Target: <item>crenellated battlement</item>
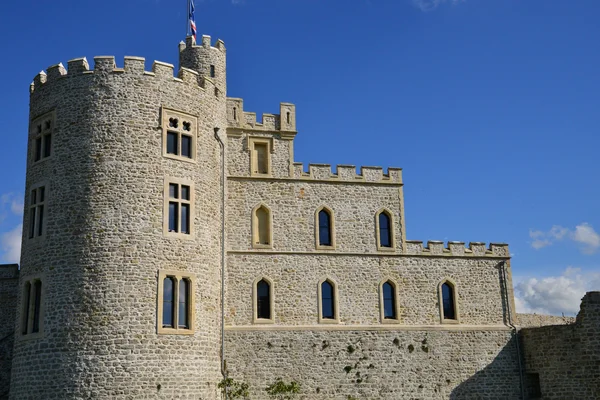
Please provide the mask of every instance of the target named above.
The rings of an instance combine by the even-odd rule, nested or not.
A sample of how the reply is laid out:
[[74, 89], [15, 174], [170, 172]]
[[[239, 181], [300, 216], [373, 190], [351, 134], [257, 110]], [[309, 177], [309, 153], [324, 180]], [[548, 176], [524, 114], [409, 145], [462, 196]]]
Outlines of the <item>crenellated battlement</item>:
[[495, 257], [510, 258], [510, 253], [507, 244], [499, 243], [490, 243], [488, 248], [484, 242], [470, 242], [468, 247], [465, 247], [465, 242], [455, 241], [449, 241], [445, 247], [443, 241], [428, 241], [426, 246], [423, 245], [424, 241], [407, 240], [405, 250], [406, 254], [419, 255], [444, 256], [461, 257], [459, 256], [471, 257], [475, 256], [480, 257]]
[[270, 131], [279, 131], [288, 133], [292, 138], [296, 131], [296, 124], [295, 105], [290, 103], [280, 103], [280, 114], [263, 113], [261, 120], [257, 122], [257, 114], [254, 112], [246, 112], [243, 108], [243, 99], [239, 98], [227, 98], [227, 113], [228, 127], [235, 131], [236, 129], [245, 130]]
[[199, 73], [187, 68], [179, 68], [175, 76], [175, 66], [169, 63], [158, 61], [153, 62], [151, 71], [145, 71], [145, 58], [141, 57], [127, 56], [124, 57], [123, 68], [117, 67], [114, 56], [96, 56], [94, 59], [94, 68], [90, 69], [89, 63], [85, 57], [73, 59], [67, 62], [67, 68], [61, 63], [53, 65], [47, 68], [47, 72], [42, 71], [35, 76], [30, 86], [30, 93], [33, 93], [40, 88], [61, 80], [76, 76], [91, 75], [129, 74], [150, 77], [154, 77], [158, 79], [175, 81], [197, 86], [205, 90], [214, 91], [215, 83], [209, 78], [201, 77]]
[[210, 35], [202, 35], [200, 43], [193, 43], [193, 36], [187, 36], [185, 42], [180, 42], [180, 46], [179, 50], [182, 51], [187, 48], [198, 48], [203, 47], [201, 48], [211, 49], [225, 53], [226, 49], [224, 41], [218, 38], [213, 47], [211, 44], [212, 40]]
[[382, 167], [370, 166], [360, 166], [360, 173], [356, 173], [356, 166], [352, 165], [336, 165], [337, 172], [333, 172], [330, 164], [320, 164], [312, 163], [308, 165], [308, 171], [304, 171], [304, 164], [296, 162], [293, 165], [293, 177], [303, 179], [326, 180], [336, 181], [357, 182], [387, 183], [394, 184], [402, 184], [402, 169], [390, 167], [385, 175]]

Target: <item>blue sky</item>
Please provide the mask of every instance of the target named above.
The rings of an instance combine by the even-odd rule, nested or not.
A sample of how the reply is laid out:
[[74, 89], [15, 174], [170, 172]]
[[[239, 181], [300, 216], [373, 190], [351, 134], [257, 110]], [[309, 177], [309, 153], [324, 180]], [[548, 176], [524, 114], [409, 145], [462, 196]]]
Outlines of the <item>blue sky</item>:
[[[198, 33], [225, 40], [228, 52], [228, 97], [243, 97], [246, 111], [277, 112], [279, 101], [296, 103], [299, 134], [295, 142], [296, 161], [403, 167], [408, 239], [509, 242], [520, 311], [575, 313], [584, 290], [600, 290], [599, 150], [600, 146], [600, 4], [597, 0], [344, 0], [196, 0]], [[24, 187], [29, 83], [42, 68], [85, 55], [93, 66], [94, 55], [115, 55], [119, 67], [125, 55], [145, 56], [147, 70], [154, 59], [177, 64], [177, 43], [185, 37], [186, 0], [105, 0], [101, 3], [78, 0], [26, 0], [4, 4], [0, 16], [2, 46], [0, 116], [4, 124], [0, 158], [0, 262], [17, 262]]]

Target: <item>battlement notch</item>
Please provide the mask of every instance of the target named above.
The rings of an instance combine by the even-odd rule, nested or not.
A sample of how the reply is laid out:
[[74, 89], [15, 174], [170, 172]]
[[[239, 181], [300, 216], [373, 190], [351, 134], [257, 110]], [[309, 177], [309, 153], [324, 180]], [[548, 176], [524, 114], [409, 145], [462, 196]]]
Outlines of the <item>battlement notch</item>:
[[352, 165], [336, 165], [337, 172], [333, 172], [330, 164], [324, 164], [312, 163], [308, 165], [308, 171], [304, 171], [304, 164], [296, 161], [293, 165], [293, 178], [312, 180], [327, 180], [341, 182], [349, 182], [402, 184], [401, 168], [388, 168], [387, 174], [383, 173], [383, 167], [374, 167], [368, 166], [360, 168], [360, 173], [356, 174], [356, 166]]

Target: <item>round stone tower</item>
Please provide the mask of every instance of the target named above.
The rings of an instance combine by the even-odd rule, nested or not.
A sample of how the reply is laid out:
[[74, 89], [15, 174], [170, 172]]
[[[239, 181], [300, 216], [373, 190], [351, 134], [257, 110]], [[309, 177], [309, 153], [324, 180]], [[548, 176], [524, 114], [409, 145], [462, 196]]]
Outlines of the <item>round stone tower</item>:
[[180, 46], [181, 68], [175, 78], [173, 65], [154, 61], [151, 72], [144, 71], [144, 58], [126, 57], [122, 68], [116, 68], [114, 57], [96, 57], [93, 71], [85, 59], [70, 60], [66, 70], [60, 63], [37, 76], [31, 86], [29, 136], [24, 225], [18, 318], [15, 334], [10, 399], [152, 399], [217, 399], [220, 376], [221, 288], [221, 149], [214, 133], [217, 127], [224, 136], [226, 125], [226, 60], [224, 43], [219, 40], [213, 48], [205, 35], [200, 46]]

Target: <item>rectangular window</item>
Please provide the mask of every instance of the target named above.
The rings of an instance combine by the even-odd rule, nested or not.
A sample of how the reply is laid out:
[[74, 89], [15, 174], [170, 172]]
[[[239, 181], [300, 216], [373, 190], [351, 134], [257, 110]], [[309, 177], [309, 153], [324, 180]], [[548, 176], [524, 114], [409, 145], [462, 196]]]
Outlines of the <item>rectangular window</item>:
[[168, 235], [177, 235], [188, 236], [192, 234], [193, 226], [193, 189], [191, 183], [181, 181], [181, 182], [166, 181], [166, 188], [167, 195], [165, 201], [165, 233]]
[[44, 219], [45, 191], [45, 186], [40, 186], [30, 191], [29, 208], [29, 238], [32, 238], [42, 236], [44, 232]]
[[210, 77], [213, 78], [214, 78], [216, 74], [215, 73], [215, 67], [214, 65], [210, 65]]
[[30, 129], [31, 147], [33, 150], [33, 162], [38, 162], [51, 156], [52, 150], [52, 136], [54, 132], [54, 112], [50, 112], [33, 120]]
[[159, 271], [159, 279], [158, 302], [159, 308], [157, 313], [160, 317], [158, 325], [158, 334], [194, 334], [194, 312], [193, 308], [194, 296], [194, 283], [195, 279], [194, 275], [181, 271]]
[[162, 108], [162, 115], [163, 139], [163, 156], [184, 161], [195, 161], [196, 157], [197, 118], [183, 113], [168, 109]]
[[270, 157], [272, 144], [271, 139], [265, 138], [249, 138], [249, 146], [251, 158], [251, 175], [269, 175], [271, 172]]
[[41, 277], [35, 277], [27, 280], [23, 283], [22, 297], [21, 334], [29, 338], [33, 338], [38, 336], [42, 333], [43, 323], [43, 285]]

